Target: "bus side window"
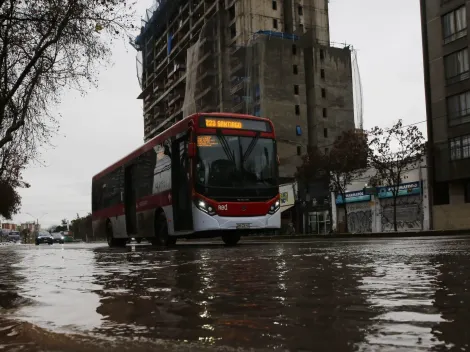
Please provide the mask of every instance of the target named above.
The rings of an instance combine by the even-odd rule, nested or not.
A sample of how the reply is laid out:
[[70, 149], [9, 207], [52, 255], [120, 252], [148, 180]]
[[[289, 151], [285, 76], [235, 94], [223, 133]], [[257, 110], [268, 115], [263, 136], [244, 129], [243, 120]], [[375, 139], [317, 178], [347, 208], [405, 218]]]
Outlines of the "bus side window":
[[100, 180], [93, 182], [92, 197], [92, 212], [97, 211], [103, 208], [103, 187], [102, 189], [103, 184]]
[[152, 149], [139, 156], [137, 166], [137, 185], [136, 189], [138, 198], [144, 197], [150, 195], [152, 192], [153, 179], [156, 159], [155, 153], [153, 149]]

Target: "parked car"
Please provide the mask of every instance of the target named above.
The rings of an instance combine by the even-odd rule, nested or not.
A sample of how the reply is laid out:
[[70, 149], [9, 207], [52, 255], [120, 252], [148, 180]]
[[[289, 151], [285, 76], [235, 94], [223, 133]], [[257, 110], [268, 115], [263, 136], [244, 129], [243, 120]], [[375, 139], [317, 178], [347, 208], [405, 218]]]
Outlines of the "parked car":
[[52, 245], [54, 242], [54, 238], [49, 232], [45, 231], [40, 231], [37, 236], [35, 242], [36, 245], [47, 243], [47, 244]]
[[21, 237], [19, 232], [17, 231], [12, 231], [8, 233], [7, 237], [9, 242], [13, 242], [17, 243], [21, 241]]

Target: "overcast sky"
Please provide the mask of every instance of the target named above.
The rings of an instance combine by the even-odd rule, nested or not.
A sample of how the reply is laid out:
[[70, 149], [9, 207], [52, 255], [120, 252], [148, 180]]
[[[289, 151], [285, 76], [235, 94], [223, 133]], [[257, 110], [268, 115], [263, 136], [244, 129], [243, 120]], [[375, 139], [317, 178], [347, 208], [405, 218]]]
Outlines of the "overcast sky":
[[[99, 87], [91, 90], [85, 98], [73, 92], [67, 94], [58, 109], [62, 116], [60, 133], [53, 142], [55, 149], [44, 150], [45, 167], [34, 165], [23, 174], [32, 187], [21, 191], [23, 202], [21, 213], [13, 219], [18, 223], [38, 218], [44, 227], [59, 223], [62, 218], [70, 220], [79, 215], [84, 217], [91, 209], [91, 179], [93, 175], [143, 143], [142, 101], [135, 99], [141, 91], [136, 77], [135, 50], [127, 44], [115, 45], [112, 59], [115, 64], [100, 73]], [[410, 0], [396, 0], [392, 3], [384, 0], [330, 0], [330, 19], [331, 41], [351, 44], [357, 50], [364, 95], [364, 127], [369, 128], [376, 125], [387, 127], [401, 117], [406, 124], [424, 121], [425, 117], [419, 2]], [[143, 15], [146, 8], [152, 4], [152, 0], [138, 0], [138, 12]], [[426, 124], [420, 123], [420, 128], [424, 132]]]

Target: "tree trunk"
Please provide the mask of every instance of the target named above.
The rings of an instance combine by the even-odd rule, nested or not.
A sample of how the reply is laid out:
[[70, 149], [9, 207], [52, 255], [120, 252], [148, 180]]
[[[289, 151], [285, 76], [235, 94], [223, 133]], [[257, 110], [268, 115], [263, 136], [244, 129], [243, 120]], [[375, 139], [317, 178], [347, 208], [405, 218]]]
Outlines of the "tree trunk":
[[393, 195], [393, 217], [394, 231], [397, 232], [397, 212], [396, 205], [397, 195]]

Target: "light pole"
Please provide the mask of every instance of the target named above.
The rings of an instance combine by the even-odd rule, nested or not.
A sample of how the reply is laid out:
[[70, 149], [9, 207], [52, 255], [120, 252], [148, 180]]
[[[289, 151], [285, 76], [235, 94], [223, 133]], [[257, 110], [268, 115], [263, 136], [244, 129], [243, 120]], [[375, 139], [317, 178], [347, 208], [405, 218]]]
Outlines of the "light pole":
[[31, 216], [36, 222], [36, 227], [38, 232], [39, 230], [39, 219], [43, 219], [41, 218], [48, 214], [49, 213], [44, 213], [38, 218], [34, 217], [33, 215], [29, 213], [25, 213], [25, 214]]

